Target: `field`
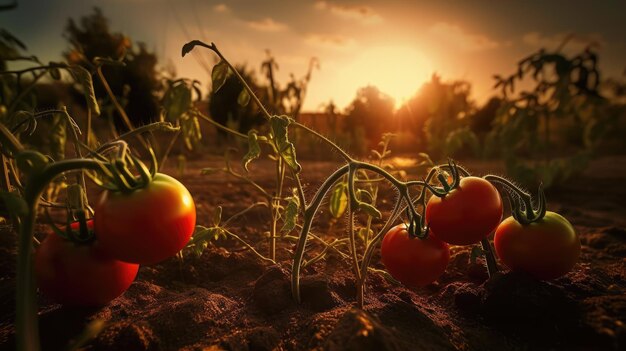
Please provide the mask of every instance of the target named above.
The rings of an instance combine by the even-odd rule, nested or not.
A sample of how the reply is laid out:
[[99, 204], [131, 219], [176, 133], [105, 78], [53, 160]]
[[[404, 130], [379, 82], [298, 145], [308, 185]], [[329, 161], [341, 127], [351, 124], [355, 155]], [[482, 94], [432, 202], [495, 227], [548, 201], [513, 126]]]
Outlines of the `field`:
[[[306, 268], [302, 280], [302, 305], [293, 303], [289, 286], [292, 245], [281, 244], [277, 250], [279, 265], [265, 264], [234, 240], [221, 240], [209, 246], [200, 257], [173, 258], [154, 266], [142, 267], [136, 280], [124, 295], [102, 308], [64, 308], [41, 297], [40, 324], [43, 350], [59, 350], [83, 332], [85, 325], [95, 319], [107, 320], [107, 326], [87, 347], [94, 350], [220, 350], [305, 350], [309, 349], [348, 350], [620, 350], [626, 345], [626, 296], [622, 293], [626, 287], [626, 223], [625, 188], [618, 185], [626, 173], [626, 157], [615, 156], [601, 158], [593, 162], [593, 170], [547, 193], [549, 208], [567, 216], [581, 237], [582, 257], [572, 272], [554, 281], [542, 282], [506, 270], [489, 280], [482, 260], [471, 265], [469, 247], [454, 247], [447, 271], [438, 281], [423, 288], [410, 289], [394, 285], [375, 273], [369, 277], [363, 310], [356, 308], [354, 277], [349, 265], [337, 255], [329, 254], [325, 260]], [[208, 159], [191, 162], [181, 179], [194, 195], [200, 220], [210, 216], [215, 206], [225, 203], [224, 214], [234, 214], [257, 199], [254, 190], [244, 184], [219, 176], [199, 175], [199, 169], [222, 162]], [[2, 233], [0, 349], [14, 349], [14, 311], [15, 238], [5, 226]], [[269, 216], [266, 208], [249, 213], [231, 229], [262, 251], [268, 248], [260, 230]], [[310, 192], [338, 164], [311, 161], [302, 163], [310, 172], [305, 181]], [[315, 222], [314, 231], [325, 238], [346, 236], [341, 222], [329, 231], [327, 212]], [[502, 171], [498, 163], [468, 161], [465, 166], [477, 174]], [[251, 169], [261, 184], [271, 183], [271, 174], [262, 172], [266, 167], [262, 162]], [[586, 200], [598, 188], [606, 191], [589, 204]], [[396, 196], [387, 189], [381, 198], [391, 199]], [[381, 268], [377, 252], [372, 265]], [[311, 243], [316, 251], [321, 246]]]
[[626, 350], [626, 69], [626, 42], [619, 4], [480, 2], [437, 3], [380, 1], [218, 2], [190, 0], [43, 2], [7, 1], [0, 9], [0, 349], [24, 351], [57, 350], [333, 350], [608, 350]]

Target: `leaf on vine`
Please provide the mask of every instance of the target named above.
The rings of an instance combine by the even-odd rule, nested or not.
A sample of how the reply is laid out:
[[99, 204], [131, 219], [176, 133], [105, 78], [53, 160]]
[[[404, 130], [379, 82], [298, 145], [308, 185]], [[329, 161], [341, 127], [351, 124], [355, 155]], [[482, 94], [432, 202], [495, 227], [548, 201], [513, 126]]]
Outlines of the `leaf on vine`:
[[297, 189], [293, 189], [293, 196], [288, 198], [288, 202], [285, 208], [284, 217], [284, 223], [281, 232], [287, 233], [293, 230], [296, 226], [298, 216], [298, 212], [300, 205], [299, 199], [296, 194]]
[[100, 108], [95, 95], [91, 73], [87, 70], [81, 66], [77, 65], [70, 66], [70, 71], [74, 77], [75, 81], [82, 85], [84, 95], [86, 99], [88, 107], [95, 115], [100, 115]]
[[213, 67], [211, 75], [212, 83], [212, 89], [214, 93], [218, 91], [224, 84], [230, 72], [228, 64], [222, 60]]
[[170, 122], [175, 122], [185, 113], [190, 109], [192, 101], [192, 93], [190, 88], [185, 83], [179, 83], [169, 88], [165, 95], [163, 102], [166, 112], [166, 120]]
[[193, 40], [183, 45], [182, 50], [182, 55], [183, 57], [190, 52], [196, 47], [194, 46], [201, 46], [205, 47], [210, 48], [208, 45], [199, 40]]
[[215, 227], [219, 226], [220, 222], [221, 224], [222, 212], [222, 207], [220, 206], [218, 206], [215, 210], [213, 217], [213, 223]]
[[51, 77], [55, 80], [60, 80], [61, 78], [61, 73], [57, 63], [53, 62], [50, 62], [49, 65], [50, 66], [49, 73]]
[[290, 117], [284, 116], [272, 116], [270, 120], [270, 124], [273, 136], [279, 153], [288, 166], [298, 173], [301, 171], [301, 167], [296, 158], [295, 146], [288, 140], [288, 130], [287, 128], [291, 121]]
[[237, 100], [238, 104], [243, 107], [247, 106], [250, 100], [250, 96], [247, 90], [247, 89], [244, 88], [240, 93]]
[[0, 197], [5, 206], [9, 212], [17, 216], [25, 216], [28, 212], [28, 206], [25, 200], [16, 192], [12, 192], [0, 191]]
[[345, 212], [347, 208], [348, 201], [347, 190], [347, 186], [344, 182], [340, 182], [333, 188], [330, 199], [329, 206], [330, 211], [331, 215], [335, 218], [340, 218]]
[[248, 171], [248, 164], [253, 160], [259, 157], [261, 152], [260, 146], [258, 142], [258, 138], [256, 130], [250, 130], [248, 133], [248, 152], [244, 156], [242, 160], [243, 167], [247, 173]]
[[378, 219], [382, 218], [382, 215], [380, 211], [370, 204], [363, 202], [359, 202], [358, 206], [358, 210], [359, 209], [363, 211], [368, 215], [376, 219]]
[[193, 235], [191, 239], [187, 244], [184, 250], [188, 250], [192, 252], [195, 256], [201, 256], [202, 252], [208, 245], [211, 240], [215, 241], [221, 238], [226, 238], [226, 234], [223, 228], [217, 227], [211, 227], [209, 228], [198, 225], [195, 229]]

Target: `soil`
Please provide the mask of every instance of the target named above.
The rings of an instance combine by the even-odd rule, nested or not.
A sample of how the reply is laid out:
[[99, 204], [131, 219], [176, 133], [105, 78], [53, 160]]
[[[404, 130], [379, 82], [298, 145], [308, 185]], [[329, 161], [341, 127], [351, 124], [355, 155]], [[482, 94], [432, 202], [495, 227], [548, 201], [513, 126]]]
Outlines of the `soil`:
[[[293, 243], [282, 240], [278, 247], [279, 264], [271, 265], [262, 261], [235, 241], [222, 239], [210, 244], [200, 257], [189, 255], [182, 260], [174, 258], [153, 266], [144, 266], [128, 291], [102, 308], [68, 308], [55, 304], [40, 295], [40, 331], [44, 350], [62, 350], [79, 338], [88, 322], [99, 319], [107, 322], [104, 330], [83, 347], [90, 350], [468, 350], [626, 350], [626, 238], [626, 156], [611, 156], [596, 160], [584, 174], [547, 192], [549, 208], [566, 216], [578, 231], [582, 244], [581, 259], [572, 272], [551, 282], [538, 281], [520, 274], [502, 271], [489, 279], [481, 260], [470, 263], [470, 247], [454, 247], [447, 272], [436, 282], [424, 288], [410, 289], [395, 285], [374, 272], [368, 276], [364, 310], [356, 308], [354, 278], [350, 266], [334, 253], [302, 271], [302, 304], [293, 303], [289, 281]], [[189, 161], [186, 170], [179, 178], [192, 192], [198, 208], [198, 224], [210, 223], [215, 206], [222, 205], [225, 219], [260, 199], [251, 187], [222, 175], [199, 175], [199, 167], [222, 166], [217, 159]], [[0, 350], [15, 349], [13, 320], [15, 316], [15, 234], [5, 225], [0, 232]], [[233, 222], [229, 228], [265, 253], [268, 247], [264, 234], [268, 221], [267, 209], [260, 208]], [[309, 199], [324, 178], [340, 165], [332, 162], [303, 162], [307, 194]], [[321, 211], [313, 231], [327, 240], [345, 235], [344, 220], [331, 225], [328, 211]], [[251, 164], [252, 177], [264, 185], [271, 186], [272, 168], [260, 161]], [[489, 172], [502, 173], [501, 166], [495, 163], [466, 162], [465, 166], [479, 175]], [[380, 198], [383, 207], [389, 207], [395, 196], [389, 189], [383, 189]], [[311, 240], [308, 258], [320, 250], [320, 245]], [[419, 178], [418, 169], [408, 169], [408, 177]], [[379, 257], [374, 256], [373, 265], [380, 269]]]

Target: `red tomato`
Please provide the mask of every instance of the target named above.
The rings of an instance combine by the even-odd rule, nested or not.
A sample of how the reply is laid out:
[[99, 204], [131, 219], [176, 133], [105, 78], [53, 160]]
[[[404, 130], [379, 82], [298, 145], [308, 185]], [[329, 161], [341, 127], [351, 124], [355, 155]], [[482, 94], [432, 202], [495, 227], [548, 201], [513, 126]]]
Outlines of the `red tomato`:
[[154, 264], [173, 256], [186, 245], [194, 231], [196, 219], [195, 204], [188, 190], [177, 180], [165, 174], [157, 173], [150, 184], [143, 188], [128, 193], [116, 191], [104, 191], [101, 195], [94, 208], [95, 212], [94, 223], [99, 245], [112, 256], [123, 261], [144, 264]]
[[563, 217], [556, 213], [547, 211], [543, 219], [526, 225], [522, 225], [512, 217], [507, 218], [498, 226], [494, 238], [494, 244], [497, 255], [502, 262], [513, 271], [525, 272], [539, 279], [547, 280], [559, 277], [570, 271], [578, 260], [581, 247], [579, 238], [571, 224]]
[[[137, 275], [139, 265], [115, 260], [91, 244], [77, 244], [52, 233], [47, 236], [35, 252], [35, 275], [37, 283], [42, 293], [59, 303], [66, 305], [83, 306], [93, 306], [104, 305], [117, 297], [127, 290]], [[72, 223], [72, 229], [78, 230], [78, 223]], [[93, 228], [93, 223], [90, 219], [87, 223], [89, 228]]]
[[414, 287], [427, 285], [433, 282], [444, 273], [450, 258], [448, 244], [430, 235], [426, 239], [410, 238], [405, 224], [401, 224], [394, 227], [387, 232], [382, 242], [381, 251], [381, 255], [382, 261], [389, 273], [396, 279], [405, 285], [410, 287]]
[[458, 187], [451, 190], [443, 199], [433, 195], [426, 205], [425, 219], [430, 228], [431, 234], [441, 240], [454, 245], [469, 245], [479, 242], [495, 230], [502, 218], [503, 207], [501, 198], [496, 188], [485, 179], [470, 176], [461, 179]]

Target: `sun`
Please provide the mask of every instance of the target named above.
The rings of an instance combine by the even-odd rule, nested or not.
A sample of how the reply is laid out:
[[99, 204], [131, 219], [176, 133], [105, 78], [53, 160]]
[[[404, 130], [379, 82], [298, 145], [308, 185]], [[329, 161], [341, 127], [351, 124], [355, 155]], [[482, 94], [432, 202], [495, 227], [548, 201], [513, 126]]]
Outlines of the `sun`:
[[373, 85], [378, 87], [380, 91], [392, 97], [397, 108], [414, 95], [424, 82], [428, 81], [433, 71], [430, 62], [416, 49], [406, 46], [378, 46], [369, 48], [361, 52], [349, 66], [349, 79], [360, 86]]

